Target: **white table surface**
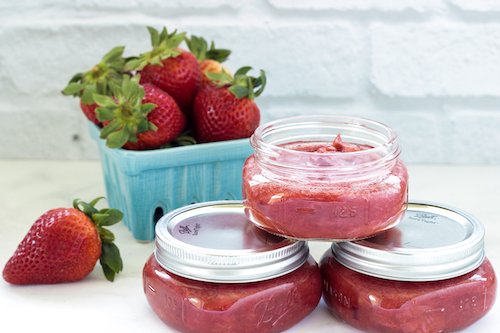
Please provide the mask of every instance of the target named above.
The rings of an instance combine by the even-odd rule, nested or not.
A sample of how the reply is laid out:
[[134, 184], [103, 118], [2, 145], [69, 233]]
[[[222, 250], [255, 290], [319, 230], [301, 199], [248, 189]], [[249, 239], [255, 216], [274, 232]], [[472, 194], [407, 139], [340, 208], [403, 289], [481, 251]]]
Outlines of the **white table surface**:
[[[98, 264], [90, 275], [80, 282], [55, 285], [11, 286], [0, 278], [0, 330], [6, 333], [5, 328], [16, 328], [16, 332], [163, 332], [175, 332], [160, 321], [149, 307], [143, 294], [141, 272], [146, 259], [153, 252], [153, 243], [136, 243], [124, 225], [120, 224], [113, 227], [124, 261], [124, 270], [113, 283], [106, 281]], [[84, 162], [0, 161], [0, 263], [2, 268], [36, 218], [49, 209], [59, 207], [70, 207], [74, 197], [86, 200], [105, 194], [99, 161]], [[448, 204], [469, 212], [481, 220], [486, 228], [486, 252], [494, 267], [500, 272], [500, 166], [410, 166], [410, 200], [426, 200]], [[337, 321], [327, 313], [325, 304], [321, 302], [314, 312], [286, 333], [312, 332], [317, 333], [329, 332], [346, 333], [359, 331]], [[500, 307], [498, 303], [485, 317], [464, 331], [481, 333], [498, 331], [500, 324]], [[320, 257], [329, 244], [325, 243], [310, 243], [311, 251], [316, 260]]]

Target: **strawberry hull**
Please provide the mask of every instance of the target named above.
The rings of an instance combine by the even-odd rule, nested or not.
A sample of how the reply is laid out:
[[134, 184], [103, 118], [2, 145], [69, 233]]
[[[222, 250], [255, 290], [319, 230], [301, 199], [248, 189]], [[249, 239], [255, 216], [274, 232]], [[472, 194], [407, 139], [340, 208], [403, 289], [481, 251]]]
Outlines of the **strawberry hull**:
[[154, 239], [154, 230], [156, 222], [162, 215], [176, 208], [190, 204], [204, 201], [241, 199], [242, 192], [241, 187], [242, 178], [241, 171], [245, 160], [253, 152], [248, 139], [244, 139], [146, 151], [131, 151], [120, 149], [111, 149], [105, 146], [105, 141], [99, 138], [99, 130], [94, 125], [89, 124], [91, 136], [97, 141], [103, 170], [107, 198], [110, 206], [121, 210], [124, 214], [124, 222], [137, 240], [142, 241], [150, 241]]

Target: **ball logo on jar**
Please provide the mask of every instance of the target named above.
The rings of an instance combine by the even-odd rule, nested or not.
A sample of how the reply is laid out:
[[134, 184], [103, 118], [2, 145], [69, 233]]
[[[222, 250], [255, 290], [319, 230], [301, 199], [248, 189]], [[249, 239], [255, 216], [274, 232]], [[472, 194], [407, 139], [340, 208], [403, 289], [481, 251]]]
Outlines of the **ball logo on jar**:
[[259, 314], [259, 320], [257, 324], [257, 328], [264, 325], [269, 325], [273, 326], [280, 320], [286, 316], [298, 303], [299, 297], [299, 291], [295, 288], [289, 290], [286, 295], [280, 294], [274, 295], [270, 297], [264, 299], [258, 302], [254, 307], [254, 311]]
[[324, 280], [323, 283], [324, 287], [323, 289], [328, 295], [332, 296], [335, 301], [340, 305], [346, 308], [351, 308], [351, 301], [350, 297], [335, 289], [328, 281]]
[[195, 227], [188, 225], [179, 225], [177, 229], [178, 229], [178, 233], [182, 235], [190, 235], [194, 236], [198, 235], [200, 228], [201, 230], [201, 225], [198, 223], [197, 223], [193, 226]]

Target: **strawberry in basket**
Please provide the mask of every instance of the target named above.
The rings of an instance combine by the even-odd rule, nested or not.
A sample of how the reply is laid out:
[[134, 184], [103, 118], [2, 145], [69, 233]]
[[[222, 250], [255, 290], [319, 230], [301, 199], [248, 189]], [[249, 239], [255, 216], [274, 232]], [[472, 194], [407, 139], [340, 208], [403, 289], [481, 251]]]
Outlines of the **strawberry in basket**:
[[124, 76], [121, 85], [111, 85], [113, 97], [102, 95], [94, 95], [94, 99], [99, 106], [96, 110], [98, 120], [105, 125], [101, 132], [100, 137], [106, 140], [106, 144], [111, 148], [118, 148], [122, 147], [126, 149], [139, 150], [156, 149], [173, 140], [181, 134], [186, 124], [186, 118], [172, 97], [161, 89], [150, 83], [139, 84], [139, 76], [132, 77]]
[[111, 95], [110, 84], [120, 84], [122, 77], [122, 72], [126, 63], [122, 56], [124, 51], [124, 46], [120, 46], [114, 48], [104, 55], [101, 61], [89, 70], [83, 73], [78, 73], [72, 77], [68, 84], [62, 92], [65, 95], [72, 95], [80, 98], [80, 106], [85, 116], [96, 125], [101, 125], [95, 114], [95, 109], [98, 107], [93, 98], [94, 94]]
[[178, 47], [185, 37], [185, 33], [177, 33], [177, 31], [170, 33], [164, 27], [161, 33], [152, 27], [148, 27], [151, 38], [152, 50], [129, 60], [126, 65], [126, 70], [137, 71], [141, 78], [140, 84], [148, 83], [152, 83], [166, 92], [173, 98], [184, 113], [189, 116], [193, 100], [200, 84], [201, 74], [199, 69], [198, 62], [192, 53]]
[[229, 72], [222, 64], [228, 58], [231, 53], [231, 51], [227, 49], [216, 49], [213, 41], [212, 41], [209, 48], [207, 41], [203, 38], [198, 36], [192, 35], [191, 38], [186, 38], [185, 40], [189, 49], [197, 59], [200, 67], [200, 71], [202, 74], [200, 88], [207, 84], [211, 84], [213, 82], [207, 77], [206, 73], [214, 73]]
[[206, 85], [199, 91], [195, 99], [193, 110], [193, 114], [196, 136], [199, 142], [208, 142], [230, 140], [250, 137], [258, 126], [260, 121], [260, 111], [253, 99], [258, 96], [263, 92], [266, 82], [265, 72], [261, 70], [258, 78], [253, 77], [246, 75], [252, 67], [242, 67], [235, 73], [234, 77], [225, 72], [219, 73], [207, 73], [207, 75], [214, 83], [214, 85]]

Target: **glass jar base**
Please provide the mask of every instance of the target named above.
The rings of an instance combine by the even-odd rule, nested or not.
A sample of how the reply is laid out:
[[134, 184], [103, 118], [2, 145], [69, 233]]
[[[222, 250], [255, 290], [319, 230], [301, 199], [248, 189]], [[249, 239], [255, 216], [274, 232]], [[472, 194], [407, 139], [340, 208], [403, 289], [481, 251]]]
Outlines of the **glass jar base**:
[[335, 237], [307, 236], [300, 236], [295, 233], [281, 232], [269, 226], [270, 223], [264, 223], [257, 217], [253, 214], [251, 209], [247, 208], [246, 207], [245, 212], [249, 220], [256, 226], [260, 229], [266, 232], [277, 236], [300, 241], [316, 241], [335, 242], [354, 241], [361, 240], [373, 237], [385, 232], [389, 231], [398, 225], [402, 218], [405, 210], [403, 210], [395, 216], [390, 219], [384, 226], [383, 228], [378, 229], [372, 233], [362, 235], [355, 237]]

